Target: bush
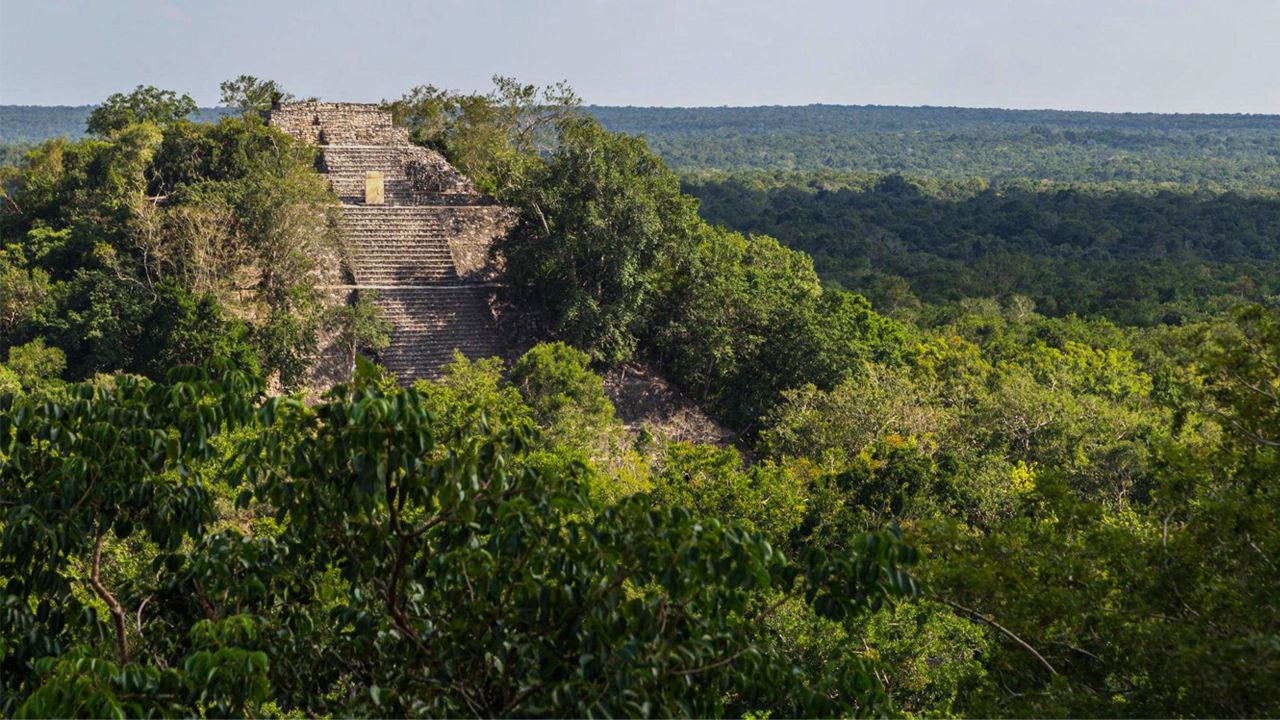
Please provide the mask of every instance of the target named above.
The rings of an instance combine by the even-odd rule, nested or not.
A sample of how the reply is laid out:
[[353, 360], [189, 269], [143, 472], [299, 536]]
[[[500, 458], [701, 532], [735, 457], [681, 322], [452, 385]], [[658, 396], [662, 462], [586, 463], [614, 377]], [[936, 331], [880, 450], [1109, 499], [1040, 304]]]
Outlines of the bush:
[[66, 355], [60, 348], [46, 346], [44, 338], [37, 338], [27, 344], [10, 348], [8, 354], [8, 367], [20, 380], [26, 386], [45, 380], [57, 378], [66, 368]]

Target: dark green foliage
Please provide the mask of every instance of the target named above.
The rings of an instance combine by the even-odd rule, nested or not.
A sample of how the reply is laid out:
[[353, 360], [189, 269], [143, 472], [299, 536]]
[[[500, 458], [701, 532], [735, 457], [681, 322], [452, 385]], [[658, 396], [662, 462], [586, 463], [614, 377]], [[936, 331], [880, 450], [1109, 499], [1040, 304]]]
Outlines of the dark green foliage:
[[[68, 387], [61, 398], [0, 396], [0, 486], [5, 511], [0, 529], [0, 576], [6, 585], [0, 596], [7, 617], [1, 655], [4, 711], [10, 714], [36, 686], [32, 669], [58, 675], [58, 666], [50, 660], [35, 666], [39, 658], [59, 655], [92, 638], [111, 638], [112, 654], [125, 666], [135, 653], [129, 638], [131, 622], [120, 602], [128, 590], [103, 575], [103, 543], [145, 542], [172, 552], [213, 518], [207, 489], [192, 473], [197, 463], [214, 455], [210, 437], [251, 417], [254, 380], [233, 370], [218, 376], [188, 369], [174, 372], [174, 382], [163, 385], [124, 375], [99, 384]], [[65, 714], [71, 705], [56, 704], [33, 714]], [[81, 702], [75, 693], [61, 693], [65, 701]], [[83, 668], [91, 676], [99, 671]]]
[[[199, 126], [171, 116], [162, 129], [147, 121], [113, 129], [108, 140], [52, 141], [32, 151], [6, 181], [7, 205], [0, 210], [5, 249], [0, 258], [0, 328], [0, 349], [40, 337], [65, 352], [71, 379], [124, 369], [160, 377], [172, 364], [222, 357], [278, 374], [285, 387], [300, 386], [313, 360], [323, 318], [312, 272], [318, 258], [335, 252], [329, 214], [334, 201], [314, 169], [314, 151], [252, 117]], [[122, 114], [136, 99], [144, 113], [162, 113], [167, 97], [144, 95], [112, 104]]]
[[288, 176], [297, 165], [310, 165], [314, 162], [315, 150], [265, 126], [259, 117], [252, 116], [243, 118], [230, 118], [215, 124], [181, 122], [169, 127], [155, 153], [151, 191], [164, 195], [183, 189], [193, 193], [199, 192], [201, 185], [216, 182], [248, 181], [265, 175]]
[[153, 309], [153, 296], [143, 288], [131, 283], [121, 283], [109, 273], [99, 269], [80, 269], [69, 282], [61, 284], [55, 309], [29, 325], [31, 333], [41, 335], [65, 351], [69, 359], [69, 377], [73, 379], [89, 377], [98, 372], [105, 372], [134, 367], [134, 355], [145, 345], [148, 331], [147, 321]]
[[316, 324], [284, 308], [279, 308], [272, 311], [267, 321], [254, 330], [255, 343], [261, 348], [262, 365], [276, 370], [283, 387], [296, 388], [304, 382], [318, 347], [318, 328]]
[[746, 236], [708, 228], [675, 279], [668, 302], [661, 307], [655, 342], [661, 358], [691, 394], [721, 409], [727, 419], [739, 427], [752, 428], [756, 420], [778, 401], [781, 391], [810, 382], [828, 388], [857, 374], [865, 361], [895, 362], [905, 346], [904, 328], [876, 314], [862, 297], [821, 288], [809, 257], [780, 247], [775, 240], [762, 236]]
[[[245, 376], [186, 370], [164, 385], [121, 375], [102, 386], [71, 386], [66, 401], [0, 397], [0, 499], [7, 510], [0, 539], [0, 578], [4, 578], [4, 710], [34, 716], [90, 713], [258, 715], [266, 699], [284, 712], [397, 715], [717, 715], [753, 710], [812, 715], [880, 714], [889, 708], [871, 664], [847, 652], [827, 677], [806, 676], [774, 648], [762, 624], [788, 598], [835, 622], [920, 591], [906, 571], [918, 558], [896, 530], [860, 535], [842, 552], [808, 549], [789, 558], [735, 522], [699, 518], [679, 507], [655, 507], [642, 495], [605, 507], [588, 498], [585, 466], [554, 473], [524, 463], [532, 430], [519, 423], [438, 426], [432, 402], [415, 390], [389, 389], [363, 360], [354, 386], [339, 386], [314, 408], [284, 397], [260, 400], [261, 387]], [[274, 516], [277, 531], [252, 538], [233, 528], [217, 531], [209, 477], [241, 488], [234, 504]], [[113, 626], [108, 629], [75, 588], [86, 579]], [[141, 551], [133, 567], [103, 548]], [[82, 575], [72, 558], [91, 556]]]
[[543, 313], [552, 333], [589, 352], [595, 360], [614, 362], [631, 357], [659, 298], [662, 273], [689, 247], [698, 224], [694, 203], [680, 192], [678, 179], [647, 151], [643, 141], [607, 132], [588, 118], [571, 118], [559, 124], [557, 152], [508, 198], [524, 210], [521, 225], [502, 249], [507, 258], [507, 275], [519, 293]]
[[161, 377], [171, 367], [197, 364], [215, 360], [229, 361], [239, 367], [256, 374], [258, 370], [257, 354], [251, 340], [251, 330], [245, 322], [225, 319], [222, 307], [212, 295], [195, 296], [178, 284], [170, 282], [160, 288], [159, 297], [147, 322], [148, 340], [135, 354], [135, 367], [138, 372], [153, 377]]

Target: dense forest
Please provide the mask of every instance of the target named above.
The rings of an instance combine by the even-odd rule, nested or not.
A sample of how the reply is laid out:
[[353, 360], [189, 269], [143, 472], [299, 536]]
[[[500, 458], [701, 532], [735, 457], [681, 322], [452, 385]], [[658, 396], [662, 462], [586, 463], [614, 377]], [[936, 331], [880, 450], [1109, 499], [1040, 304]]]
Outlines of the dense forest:
[[759, 170], [897, 172], [925, 178], [1006, 180], [1023, 179], [1069, 182], [1171, 183], [1215, 189], [1246, 189], [1258, 186], [1280, 187], [1280, 115], [1172, 115], [860, 106], [808, 106], [802, 107], [712, 108], [592, 108], [593, 114], [611, 130], [642, 135], [666, 162], [681, 172]]
[[[830, 172], [721, 174], [680, 176], [641, 137], [605, 128], [564, 85], [541, 89], [502, 78], [483, 96], [418, 87], [387, 106], [416, 142], [436, 149], [520, 216], [501, 253], [509, 302], [541, 341], [512, 359], [456, 359], [442, 379], [403, 387], [370, 361], [386, 329], [367, 305], [326, 310], [318, 298], [317, 260], [341, 250], [333, 196], [314, 169], [314, 153], [256, 117], [278, 86], [243, 77], [224, 85], [225, 118], [193, 123], [191, 98], [149, 87], [111, 97], [86, 117], [88, 138], [40, 141], [0, 177], [0, 713], [19, 716], [867, 716], [1263, 716], [1280, 714], [1280, 323], [1274, 142], [1269, 118], [1076, 116], [1073, 132], [1169, 134], [1171, 143], [1133, 152], [1142, 165], [1191, 174], [1194, 188], [1109, 187], [1089, 164], [1013, 178]], [[600, 374], [619, 363], [652, 367], [738, 435], [733, 446], [684, 443], [621, 422]], [[326, 389], [305, 386], [321, 338], [337, 334], [355, 356], [352, 382]], [[1200, 132], [1233, 149], [1218, 177], [1171, 149]], [[1000, 113], [936, 110], [937, 118], [1000, 137]], [[946, 168], [955, 154], [924, 144], [922, 167]], [[870, 110], [866, 119], [897, 133], [906, 119]], [[1043, 176], [1087, 183], [1043, 187]]]
[[1043, 314], [1104, 316], [1127, 326], [1173, 323], [1210, 316], [1243, 299], [1259, 302], [1280, 298], [1280, 192], [1259, 188], [1248, 194], [1111, 186], [1096, 184], [969, 183], [908, 179], [901, 175], [783, 174], [754, 173], [687, 180], [685, 189], [700, 199], [703, 218], [741, 231], [769, 235], [812, 256], [819, 274], [828, 282], [866, 294], [878, 308], [918, 314], [922, 303], [937, 305], [969, 298], [1026, 296]]

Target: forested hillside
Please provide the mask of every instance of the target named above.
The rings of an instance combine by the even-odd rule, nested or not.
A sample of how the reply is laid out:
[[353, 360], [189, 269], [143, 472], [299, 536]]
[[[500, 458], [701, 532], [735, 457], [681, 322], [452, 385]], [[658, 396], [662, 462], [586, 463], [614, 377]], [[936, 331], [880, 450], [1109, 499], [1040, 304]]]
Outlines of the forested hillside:
[[[278, 86], [243, 77], [224, 86], [235, 112], [215, 123], [190, 122], [191, 98], [148, 88], [111, 98], [88, 118], [89, 138], [43, 141], [3, 174], [0, 235], [0, 713], [18, 716], [725, 716], [1236, 717], [1280, 715], [1280, 306], [1271, 118], [1071, 116], [1072, 132], [1166, 135], [1137, 165], [1190, 174], [1194, 187], [1045, 183], [997, 177], [945, 179], [956, 153], [923, 144], [925, 177], [873, 172], [680, 176], [640, 138], [597, 123], [567, 87], [536, 88], [499, 77], [492, 93], [464, 96], [423, 85], [387, 106], [416, 142], [436, 149], [519, 217], [501, 246], [506, 313], [538, 342], [509, 358], [456, 359], [440, 380], [403, 386], [372, 363], [386, 328], [367, 304], [322, 311], [318, 271], [343, 242], [331, 232], [335, 198], [314, 169], [314, 153], [256, 117]], [[658, 372], [736, 434], [736, 445], [699, 445], [621, 423], [599, 373], [622, 364]], [[320, 336], [338, 336], [356, 368], [350, 383], [306, 391]], [[1237, 154], [1223, 160], [1174, 151], [1199, 133]], [[996, 144], [1007, 128], [938, 110]], [[899, 134], [902, 116], [870, 112], [866, 120]], [[1218, 167], [1216, 183], [1249, 188], [1222, 194], [1198, 180]], [[1075, 158], [1066, 164], [1088, 181], [1103, 179]]]
[[1197, 192], [1183, 188], [1146, 188], [1092, 184], [1048, 185], [1026, 182], [955, 182], [908, 179], [899, 175], [759, 173], [689, 179], [684, 188], [700, 199], [703, 218], [741, 231], [766, 234], [811, 255], [823, 280], [867, 295], [878, 308], [917, 314], [923, 303], [938, 305], [969, 298], [1026, 296], [1043, 315], [1098, 315], [1129, 326], [1174, 323], [1213, 316], [1241, 299], [1274, 302], [1280, 295], [1280, 192], [1258, 187], [1250, 194]]

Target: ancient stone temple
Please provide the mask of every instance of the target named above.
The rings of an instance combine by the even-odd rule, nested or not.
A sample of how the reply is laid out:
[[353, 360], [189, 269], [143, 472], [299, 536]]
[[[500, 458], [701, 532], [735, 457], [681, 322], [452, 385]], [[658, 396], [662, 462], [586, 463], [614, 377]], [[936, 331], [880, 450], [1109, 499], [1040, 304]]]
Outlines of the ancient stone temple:
[[511, 213], [484, 196], [437, 152], [410, 144], [406, 130], [393, 125], [390, 114], [377, 105], [311, 102], [283, 104], [266, 113], [267, 123], [320, 148], [319, 169], [327, 175], [341, 203], [351, 291], [371, 294], [393, 327], [390, 346], [377, 359], [403, 382], [436, 376], [456, 349], [471, 358], [500, 354], [503, 349], [493, 313], [496, 271], [490, 260], [490, 246], [510, 228]]

